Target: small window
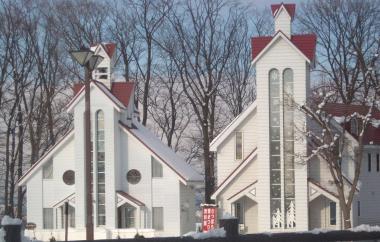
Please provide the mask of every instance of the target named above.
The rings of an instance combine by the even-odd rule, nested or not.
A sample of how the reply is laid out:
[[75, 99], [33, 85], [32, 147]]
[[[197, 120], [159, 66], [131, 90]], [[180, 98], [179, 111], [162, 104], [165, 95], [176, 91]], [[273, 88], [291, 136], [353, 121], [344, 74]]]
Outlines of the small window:
[[360, 215], [360, 211], [361, 213], [360, 208], [360, 201], [358, 201], [357, 204], [357, 213], [359, 217]]
[[356, 136], [358, 135], [358, 123], [356, 118], [352, 118], [350, 123], [351, 127], [351, 133]]
[[336, 203], [334, 202], [330, 202], [330, 225], [336, 225]]
[[129, 205], [128, 204], [125, 208], [126, 222], [126, 228], [134, 228], [135, 226], [135, 218], [136, 208], [133, 207]]
[[53, 160], [49, 160], [43, 167], [43, 179], [53, 179]]
[[376, 167], [378, 173], [380, 170], [380, 154], [377, 154], [376, 158], [377, 162], [377, 169]]
[[368, 172], [371, 172], [371, 162], [372, 164], [371, 157], [371, 153], [368, 153]]
[[161, 164], [152, 156], [151, 155], [152, 171], [152, 177], [154, 178], [158, 178], [163, 177], [163, 168]]
[[43, 208], [43, 229], [53, 229], [53, 208]]
[[103, 67], [101, 68], [99, 68], [97, 69], [98, 73], [107, 73], [107, 69], [109, 68]]
[[243, 136], [242, 132], [236, 132], [235, 135], [235, 145], [236, 143], [235, 152], [235, 159], [237, 160], [241, 160], [243, 156]]
[[108, 77], [108, 75], [100, 75], [99, 79], [107, 79]]
[[164, 214], [163, 207], [154, 207], [153, 206], [152, 211], [153, 229], [158, 230], [162, 230], [164, 229], [163, 222], [164, 224], [164, 220], [163, 218]]

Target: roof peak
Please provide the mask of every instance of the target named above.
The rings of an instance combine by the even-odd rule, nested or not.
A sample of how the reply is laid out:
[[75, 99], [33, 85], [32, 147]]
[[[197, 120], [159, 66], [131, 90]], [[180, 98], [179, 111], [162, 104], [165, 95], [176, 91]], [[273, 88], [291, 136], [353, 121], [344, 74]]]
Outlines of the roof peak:
[[281, 8], [283, 6], [290, 16], [293, 21], [295, 14], [296, 4], [292, 3], [285, 3], [281, 2], [280, 4], [272, 4], [271, 7], [272, 12], [273, 16], [273, 17], [277, 17], [276, 16], [278, 12]]

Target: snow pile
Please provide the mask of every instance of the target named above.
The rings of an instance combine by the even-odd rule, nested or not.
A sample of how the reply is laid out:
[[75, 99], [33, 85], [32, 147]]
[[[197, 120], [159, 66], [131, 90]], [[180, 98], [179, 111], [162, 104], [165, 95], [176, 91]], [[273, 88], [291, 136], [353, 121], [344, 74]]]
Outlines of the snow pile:
[[225, 232], [224, 228], [219, 228], [217, 229], [209, 230], [209, 231], [202, 233], [204, 232], [191, 232], [187, 233], [182, 237], [191, 237], [195, 239], [200, 239], [213, 238], [222, 237], [226, 237], [226, 230]]
[[372, 226], [365, 224], [361, 224], [363, 225], [360, 225], [356, 227], [350, 229], [351, 231], [356, 232], [380, 232], [380, 226]]
[[341, 124], [345, 122], [346, 118], [347, 117], [341, 116], [335, 116], [333, 117], [337, 123]]
[[312, 234], [319, 234], [329, 232], [333, 230], [318, 228], [314, 228], [313, 230], [309, 231], [308, 232]]
[[5, 242], [4, 237], [6, 234], [4, 230], [3, 229], [2, 227], [0, 230], [0, 242]]
[[17, 218], [12, 218], [6, 215], [7, 216], [4, 216], [1, 222], [1, 224], [2, 226], [7, 225], [20, 225], [22, 224], [22, 220]]

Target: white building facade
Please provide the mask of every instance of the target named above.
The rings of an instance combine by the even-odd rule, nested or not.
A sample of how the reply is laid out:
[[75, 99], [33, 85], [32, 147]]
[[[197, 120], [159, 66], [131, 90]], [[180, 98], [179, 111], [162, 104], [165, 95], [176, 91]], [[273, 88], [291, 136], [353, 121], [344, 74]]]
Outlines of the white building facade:
[[[238, 217], [241, 233], [299, 231], [304, 231], [316, 228], [342, 229], [342, 221], [337, 193], [325, 162], [316, 159], [310, 163], [302, 161], [300, 157], [306, 157], [308, 153], [306, 140], [298, 137], [296, 127], [306, 127], [310, 123], [303, 114], [296, 111], [291, 99], [300, 104], [306, 101], [310, 93], [310, 69], [314, 67], [316, 44], [315, 34], [297, 35], [292, 34], [292, 24], [295, 14], [295, 4], [281, 4], [272, 5], [275, 32], [273, 36], [252, 38], [252, 63], [256, 71], [256, 84], [257, 98], [251, 105], [231, 122], [211, 143], [211, 149], [217, 156], [217, 188], [212, 196], [219, 208], [219, 214], [228, 213]], [[352, 210], [353, 226], [364, 223], [380, 224], [379, 209], [374, 207], [380, 202], [380, 198], [376, 188], [380, 181], [380, 175], [378, 167], [380, 150], [378, 144], [372, 143], [365, 146], [370, 156], [366, 155], [361, 180], [369, 182], [357, 192]], [[355, 113], [355, 106], [347, 109]], [[370, 175], [367, 168], [372, 165]], [[348, 180], [349, 184], [349, 168], [347, 168]], [[351, 134], [354, 146], [355, 138]]]
[[[179, 156], [137, 121], [134, 99], [134, 83], [126, 82], [114, 82], [112, 75], [116, 46], [112, 43], [105, 43], [91, 47], [95, 53], [103, 56], [104, 60], [93, 73], [94, 79], [91, 83], [91, 123], [92, 151], [93, 217], [95, 239], [122, 238], [134, 237], [137, 233], [146, 237], [161, 236], [178, 236], [195, 229], [195, 193], [193, 188], [204, 179]], [[69, 240], [85, 239], [86, 209], [84, 134], [84, 86], [79, 84], [74, 87], [75, 96], [67, 106], [67, 111], [74, 115], [74, 128], [69, 132], [38, 161], [31, 167], [19, 181], [19, 186], [26, 186], [27, 194], [27, 221], [37, 224], [36, 230], [26, 232], [31, 237], [46, 241], [53, 236], [58, 240], [64, 240], [64, 203], [69, 202]]]

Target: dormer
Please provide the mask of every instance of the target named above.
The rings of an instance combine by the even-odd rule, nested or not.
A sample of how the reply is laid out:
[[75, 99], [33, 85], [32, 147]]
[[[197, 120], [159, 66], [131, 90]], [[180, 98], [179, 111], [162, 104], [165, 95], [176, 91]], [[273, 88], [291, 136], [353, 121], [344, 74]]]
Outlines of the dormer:
[[102, 43], [100, 44], [92, 45], [90, 49], [96, 53], [94, 54], [100, 55], [104, 57], [103, 61], [99, 64], [97, 68], [93, 71], [92, 76], [93, 79], [102, 83], [109, 89], [111, 89], [112, 83], [114, 81], [113, 74], [113, 69], [115, 62], [116, 43]]
[[271, 5], [271, 8], [274, 19], [275, 27], [275, 34], [279, 31], [283, 32], [288, 38], [291, 38], [291, 25], [294, 18], [295, 12], [295, 4], [286, 4], [283, 3], [279, 4], [275, 4]]

